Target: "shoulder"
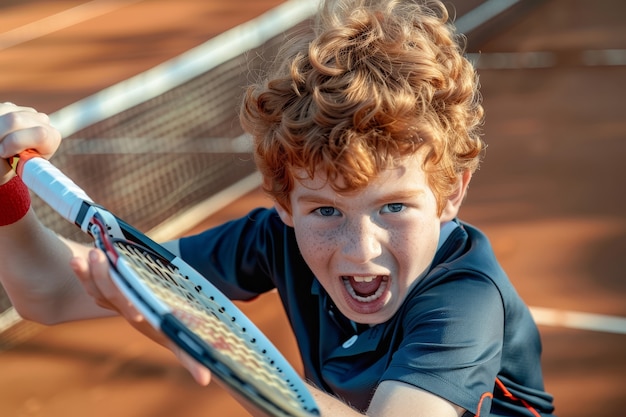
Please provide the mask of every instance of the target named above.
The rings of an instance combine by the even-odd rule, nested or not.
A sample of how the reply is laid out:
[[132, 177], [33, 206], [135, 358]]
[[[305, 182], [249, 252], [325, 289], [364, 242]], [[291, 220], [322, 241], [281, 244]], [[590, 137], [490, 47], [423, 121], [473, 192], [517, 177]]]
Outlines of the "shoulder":
[[431, 267], [426, 276], [419, 281], [413, 290], [412, 296], [419, 296], [425, 294], [436, 295], [435, 299], [449, 300], [467, 308], [476, 308], [478, 312], [482, 307], [489, 308], [488, 303], [494, 303], [502, 306], [517, 301], [517, 294], [508, 276], [498, 261], [488, 237], [479, 229], [467, 223], [459, 222], [459, 226], [450, 235], [438, 251]]
[[406, 302], [406, 313], [437, 311], [457, 311], [461, 314], [471, 318], [475, 314], [486, 314], [485, 309], [494, 309], [502, 311], [503, 303], [502, 290], [510, 285], [507, 275], [501, 267], [485, 234], [478, 229], [468, 224], [459, 222], [459, 227], [455, 228], [438, 250], [430, 269], [423, 278], [419, 280], [411, 291]]
[[401, 320], [403, 326], [407, 331], [424, 330], [431, 334], [440, 334], [444, 337], [472, 333], [482, 333], [487, 331], [500, 332], [502, 328], [505, 315], [505, 303], [503, 295], [500, 289], [489, 276], [468, 270], [464, 271], [454, 270], [440, 274], [436, 277], [432, 277], [429, 282], [411, 292], [401, 311], [402, 316]]
[[446, 344], [472, 340], [477, 344], [481, 340], [502, 340], [503, 329], [509, 302], [509, 292], [514, 292], [508, 278], [498, 263], [485, 236], [478, 229], [462, 224], [442, 245], [430, 270], [411, 290], [397, 317], [398, 324], [407, 337], [421, 343]]

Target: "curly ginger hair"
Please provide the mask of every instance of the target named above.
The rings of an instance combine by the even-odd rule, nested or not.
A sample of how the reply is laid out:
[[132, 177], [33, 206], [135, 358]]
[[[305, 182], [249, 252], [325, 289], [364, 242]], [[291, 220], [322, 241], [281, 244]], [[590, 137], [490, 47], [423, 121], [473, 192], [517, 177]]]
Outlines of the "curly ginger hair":
[[337, 192], [360, 190], [384, 170], [394, 167], [394, 161], [414, 154], [423, 146], [427, 147], [425, 162], [429, 183], [438, 200], [439, 211], [443, 210], [447, 197], [454, 194], [460, 173], [477, 170], [485, 146], [480, 137], [483, 115], [476, 71], [463, 54], [460, 36], [456, 36], [446, 8], [440, 1], [374, 0], [328, 0], [321, 8], [310, 30], [303, 31], [289, 40], [279, 53], [280, 60], [265, 80], [248, 87], [242, 104], [240, 117], [242, 125], [254, 138], [255, 161], [264, 179], [264, 190], [279, 204], [290, 212], [289, 196], [296, 180], [295, 170], [303, 170], [312, 178], [318, 173], [323, 173]]

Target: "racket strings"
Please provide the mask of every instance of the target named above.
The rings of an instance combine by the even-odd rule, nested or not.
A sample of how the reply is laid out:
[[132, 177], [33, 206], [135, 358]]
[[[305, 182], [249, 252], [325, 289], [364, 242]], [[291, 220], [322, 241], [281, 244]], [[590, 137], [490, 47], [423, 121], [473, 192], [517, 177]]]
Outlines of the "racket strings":
[[236, 364], [232, 369], [245, 368], [247, 377], [252, 376], [260, 382], [259, 387], [264, 390], [278, 390], [295, 404], [300, 405], [301, 401], [299, 393], [289, 379], [284, 378], [280, 369], [276, 367], [271, 359], [264, 356], [265, 352], [254, 346], [255, 342], [237, 322], [235, 318], [229, 315], [221, 305], [201, 291], [201, 287], [192, 283], [188, 278], [181, 274], [178, 268], [154, 254], [134, 244], [120, 240], [114, 242], [116, 248], [137, 274], [159, 299], [170, 307], [174, 315], [202, 339], [213, 347], [213, 348], [223, 359]]

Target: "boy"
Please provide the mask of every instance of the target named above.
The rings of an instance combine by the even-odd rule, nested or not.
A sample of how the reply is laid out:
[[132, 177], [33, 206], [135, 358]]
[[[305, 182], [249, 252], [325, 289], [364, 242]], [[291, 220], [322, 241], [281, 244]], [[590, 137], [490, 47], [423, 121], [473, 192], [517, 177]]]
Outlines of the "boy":
[[[282, 48], [278, 64], [265, 81], [248, 88], [241, 110], [242, 125], [254, 138], [256, 163], [264, 178], [263, 187], [275, 202], [275, 209], [256, 209], [242, 219], [166, 244], [233, 299], [248, 299], [277, 288], [296, 336], [306, 375], [323, 415], [420, 416], [551, 416], [553, 398], [544, 392], [540, 364], [540, 338], [529, 312], [500, 268], [484, 234], [456, 217], [483, 152], [479, 129], [483, 117], [474, 69], [462, 54], [441, 2], [378, 0], [336, 0], [323, 5], [311, 33], [301, 33]], [[32, 320], [49, 323], [118, 314], [161, 343], [111, 284], [102, 253], [54, 235], [40, 224], [28, 206], [23, 187], [4, 166], [0, 201], [6, 212], [0, 216], [0, 253], [5, 253], [0, 278], [21, 315]], [[59, 147], [60, 137], [44, 115], [6, 103], [0, 107], [0, 156], [7, 157], [29, 147], [49, 156]], [[208, 374], [179, 352], [175, 352], [200, 383], [208, 382]], [[41, 260], [35, 266], [27, 260], [34, 257]]]

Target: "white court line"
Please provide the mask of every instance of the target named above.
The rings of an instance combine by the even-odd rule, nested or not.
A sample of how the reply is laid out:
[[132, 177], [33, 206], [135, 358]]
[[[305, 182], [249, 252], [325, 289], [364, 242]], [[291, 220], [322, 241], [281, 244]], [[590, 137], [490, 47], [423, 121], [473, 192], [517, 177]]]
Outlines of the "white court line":
[[119, 0], [115, 1], [107, 0], [93, 0], [88, 2], [38, 20], [5, 32], [0, 33], [0, 51], [52, 33], [105, 14], [131, 4], [139, 2], [143, 0]]
[[[615, 334], [626, 334], [626, 318], [622, 317], [555, 309], [540, 307], [530, 307], [531, 312], [537, 324], [543, 326], [558, 327], [579, 330], [610, 333]], [[233, 201], [239, 197], [239, 193], [244, 189], [250, 190], [255, 188], [258, 177], [253, 175], [243, 180], [235, 187], [239, 190], [226, 190], [218, 197]], [[0, 334], [22, 320], [12, 306], [4, 312], [0, 313]], [[167, 240], [180, 231], [178, 224], [164, 224], [149, 233], [153, 239], [165, 238]], [[214, 209], [212, 205], [208, 204], [204, 209]], [[198, 212], [190, 214], [197, 216]]]
[[[559, 65], [559, 53], [547, 51], [530, 51], [526, 52], [503, 52], [471, 53], [467, 54], [468, 59], [473, 63], [477, 69], [494, 69], [492, 70], [514, 69], [551, 68]], [[565, 65], [578, 65], [586, 67], [611, 66], [622, 66], [626, 65], [626, 49], [599, 49], [597, 50], [585, 50], [577, 52], [577, 61], [574, 63], [568, 63]]]
[[626, 49], [604, 49], [600, 50], [588, 50], [582, 52], [582, 60], [586, 66], [622, 66], [626, 65]]
[[480, 53], [471, 53], [467, 54], [468, 59], [472, 62], [477, 69], [511, 69], [534, 68], [549, 68], [555, 66], [557, 62], [556, 54], [551, 52], [537, 51], [539, 52], [502, 52]]
[[598, 314], [570, 311], [539, 307], [530, 307], [531, 312], [537, 324], [541, 325], [566, 328], [573, 329], [620, 334], [626, 334], [626, 318], [622, 317]]

